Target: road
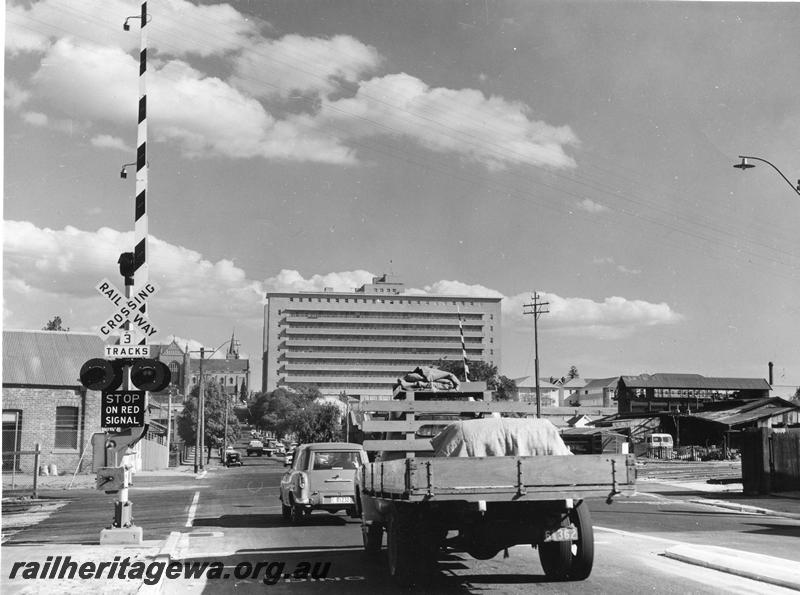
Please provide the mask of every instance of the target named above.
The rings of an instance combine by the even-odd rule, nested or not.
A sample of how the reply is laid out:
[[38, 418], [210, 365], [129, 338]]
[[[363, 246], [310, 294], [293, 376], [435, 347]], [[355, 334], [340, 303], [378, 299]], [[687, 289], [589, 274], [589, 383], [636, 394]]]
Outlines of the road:
[[[221, 577], [168, 580], [163, 592], [192, 593], [263, 592], [266, 583], [276, 593], [398, 593], [388, 577], [385, 554], [372, 562], [363, 555], [359, 522], [341, 514], [314, 513], [303, 526], [293, 526], [282, 519], [276, 490], [284, 468], [280, 461], [270, 458], [244, 457], [245, 465], [239, 468], [212, 468], [202, 480], [191, 475], [142, 477], [131, 490], [135, 522], [143, 528], [145, 539], [164, 539], [174, 530], [182, 533], [176, 552], [179, 559], [194, 563], [215, 563]], [[551, 583], [545, 579], [535, 550], [524, 545], [511, 548], [508, 556], [480, 562], [458, 552], [442, 560], [429, 593], [528, 593], [533, 585], [541, 593], [657, 592], [662, 593], [779, 593], [785, 590], [767, 584], [665, 558], [665, 549], [677, 544], [715, 545], [784, 558], [800, 565], [800, 552], [796, 546], [800, 531], [800, 520], [743, 514], [688, 502], [686, 493], [645, 493], [607, 505], [601, 500], [589, 502], [595, 527], [595, 567], [589, 579], [579, 583]], [[113, 511], [113, 496], [88, 492], [63, 507], [46, 522], [19, 532], [8, 543], [97, 543], [99, 530]], [[251, 573], [261, 563], [257, 578]], [[652, 491], [654, 483], [641, 486]]]

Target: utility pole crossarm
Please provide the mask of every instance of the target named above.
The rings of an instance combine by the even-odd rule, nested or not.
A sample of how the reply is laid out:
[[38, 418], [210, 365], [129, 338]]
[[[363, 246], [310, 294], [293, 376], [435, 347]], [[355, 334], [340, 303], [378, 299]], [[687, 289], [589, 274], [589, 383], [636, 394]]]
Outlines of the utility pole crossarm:
[[538, 341], [538, 320], [541, 314], [548, 313], [549, 302], [540, 301], [540, 297], [537, 291], [531, 297], [531, 302], [523, 305], [523, 315], [534, 315], [534, 337], [535, 359], [535, 374], [536, 404], [537, 418], [541, 418], [541, 402], [539, 372]]

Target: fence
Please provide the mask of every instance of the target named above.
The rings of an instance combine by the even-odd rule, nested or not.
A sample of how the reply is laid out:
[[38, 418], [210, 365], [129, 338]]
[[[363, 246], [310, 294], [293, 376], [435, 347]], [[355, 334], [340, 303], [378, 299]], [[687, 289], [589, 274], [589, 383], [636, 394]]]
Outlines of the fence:
[[36, 444], [34, 450], [24, 451], [9, 451], [3, 452], [2, 479], [3, 496], [14, 495], [30, 495], [34, 498], [38, 497], [38, 482], [41, 454], [40, 444]]
[[776, 492], [800, 491], [800, 429], [779, 431], [768, 428], [757, 428], [745, 432], [743, 436], [742, 459], [743, 489], [745, 494], [764, 494]]
[[141, 455], [141, 470], [148, 471], [164, 469], [168, 468], [169, 459], [167, 447], [165, 445], [149, 439], [143, 439], [139, 444]]

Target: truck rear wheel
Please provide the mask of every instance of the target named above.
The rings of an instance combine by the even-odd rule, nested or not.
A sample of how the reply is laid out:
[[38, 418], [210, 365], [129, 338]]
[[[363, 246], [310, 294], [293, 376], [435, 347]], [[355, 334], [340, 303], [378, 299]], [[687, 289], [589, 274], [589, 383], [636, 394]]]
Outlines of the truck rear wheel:
[[380, 553], [382, 545], [383, 533], [383, 525], [374, 522], [370, 525], [362, 524], [362, 537], [365, 551], [369, 556], [374, 557]]
[[539, 558], [546, 576], [554, 580], [585, 580], [590, 575], [593, 566], [594, 550], [593, 530], [589, 510], [584, 502], [580, 501], [561, 522], [561, 527], [567, 527], [572, 523], [577, 529], [578, 538], [572, 541], [550, 542], [544, 542], [539, 545]]
[[570, 513], [570, 519], [577, 529], [578, 539], [571, 543], [571, 555], [572, 559], [569, 571], [569, 580], [585, 580], [591, 574], [594, 556], [594, 547], [593, 528], [589, 510], [584, 501], [580, 501]]
[[435, 565], [437, 547], [433, 545], [433, 540], [429, 539], [428, 527], [425, 518], [409, 507], [395, 505], [388, 516], [387, 537], [387, 549], [390, 574], [401, 587], [407, 587], [426, 584], [431, 579]]

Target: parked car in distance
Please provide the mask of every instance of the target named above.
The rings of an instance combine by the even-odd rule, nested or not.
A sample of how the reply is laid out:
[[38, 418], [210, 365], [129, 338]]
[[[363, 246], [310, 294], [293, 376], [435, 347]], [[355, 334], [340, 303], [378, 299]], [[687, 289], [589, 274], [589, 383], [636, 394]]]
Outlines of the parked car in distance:
[[264, 453], [264, 446], [261, 440], [254, 439], [249, 441], [246, 451], [247, 456], [256, 455], [261, 457]]
[[281, 479], [279, 494], [282, 510], [283, 518], [299, 524], [314, 510], [323, 510], [333, 513], [345, 511], [354, 519], [360, 516], [360, 504], [356, 489], [356, 475], [359, 469], [368, 462], [367, 455], [360, 444], [340, 442], [333, 443], [312, 443], [298, 446], [290, 468]]
[[236, 466], [242, 466], [243, 464], [240, 453], [234, 449], [230, 448], [225, 451], [224, 461], [225, 467]]

